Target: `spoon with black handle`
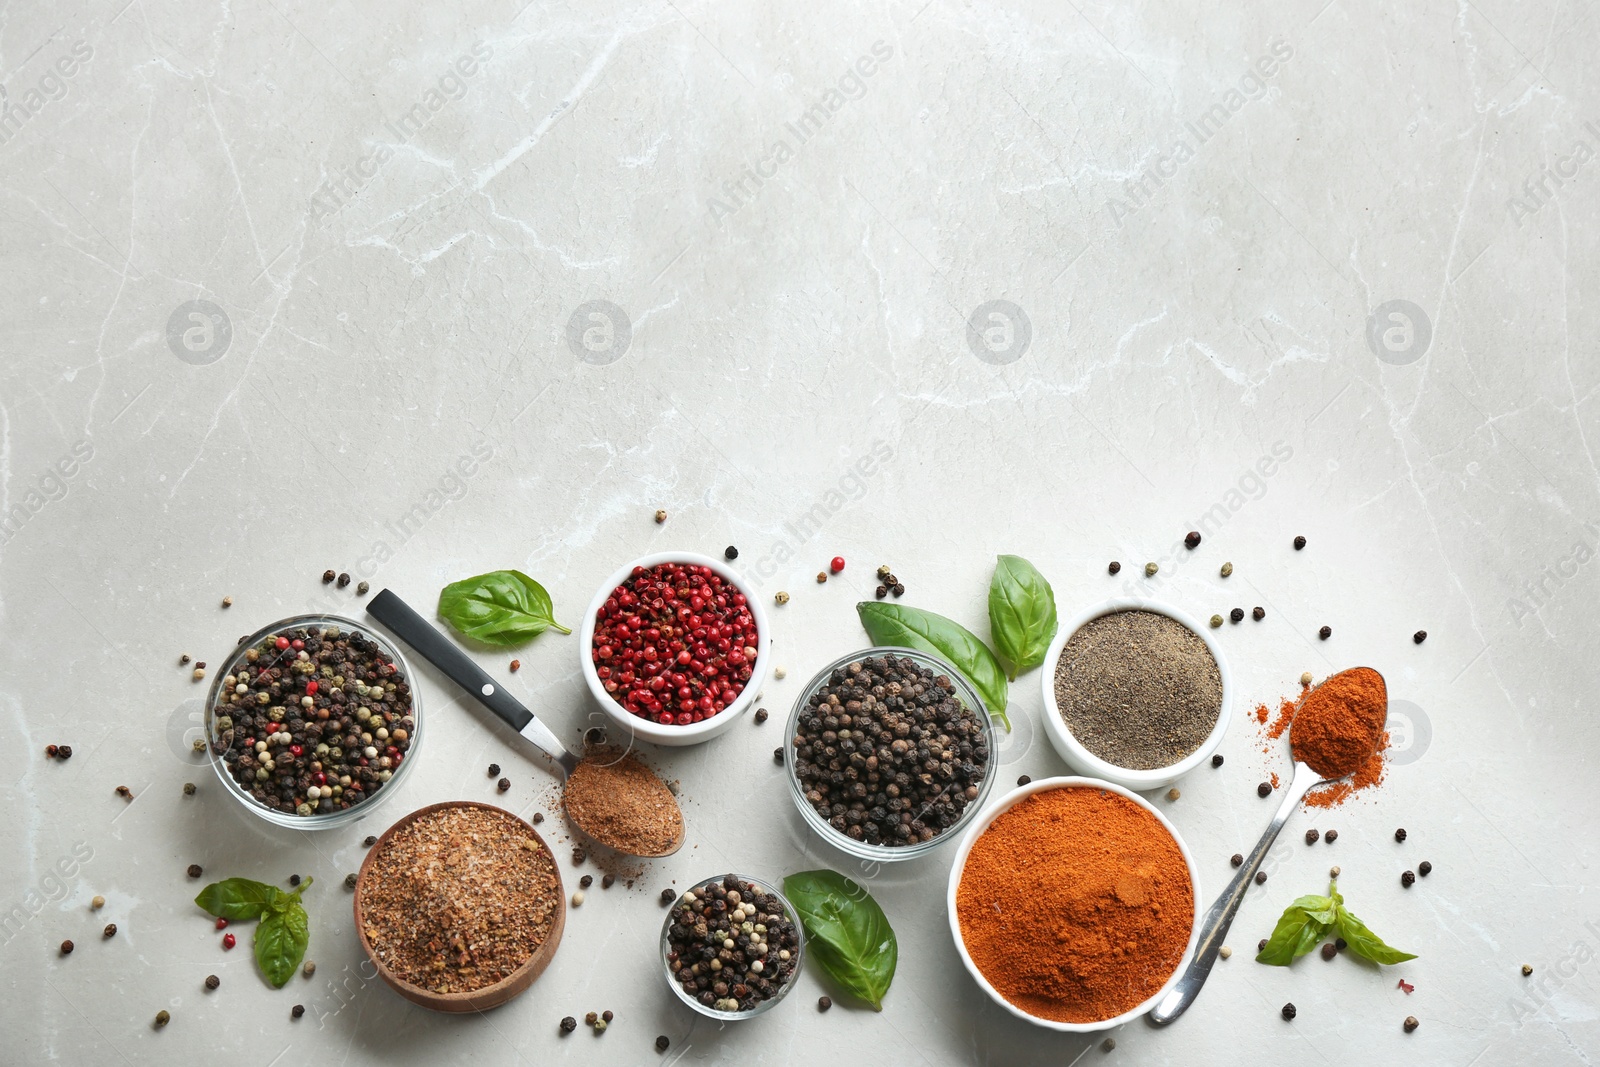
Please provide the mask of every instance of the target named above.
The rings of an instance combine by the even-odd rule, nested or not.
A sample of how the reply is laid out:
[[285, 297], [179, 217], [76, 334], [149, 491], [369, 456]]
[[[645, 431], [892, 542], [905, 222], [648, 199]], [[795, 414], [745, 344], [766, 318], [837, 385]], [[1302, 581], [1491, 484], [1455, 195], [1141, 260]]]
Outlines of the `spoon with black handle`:
[[[1148, 1022], [1163, 1026], [1183, 1014], [1196, 998], [1211, 972], [1230, 926], [1250, 884], [1282, 828], [1308, 792], [1316, 786], [1342, 781], [1346, 777], [1324, 778], [1304, 762], [1296, 760], [1290, 784], [1283, 799], [1266, 830], [1224, 890], [1203, 917], [1193, 958], [1179, 981], [1147, 1014]], [[1369, 668], [1352, 668], [1374, 674], [1386, 707], [1386, 687], [1381, 675]], [[1293, 729], [1291, 725], [1291, 752], [1293, 748]]]
[[[386, 587], [367, 604], [367, 611], [422, 658], [433, 665], [555, 763], [564, 779], [569, 778], [581, 762], [580, 757], [563, 746], [555, 734], [507, 690], [501, 687], [452, 641]], [[664, 852], [634, 853], [574, 821], [575, 825], [589, 837], [616, 851], [653, 858], [673, 854], [683, 843], [682, 832]]]

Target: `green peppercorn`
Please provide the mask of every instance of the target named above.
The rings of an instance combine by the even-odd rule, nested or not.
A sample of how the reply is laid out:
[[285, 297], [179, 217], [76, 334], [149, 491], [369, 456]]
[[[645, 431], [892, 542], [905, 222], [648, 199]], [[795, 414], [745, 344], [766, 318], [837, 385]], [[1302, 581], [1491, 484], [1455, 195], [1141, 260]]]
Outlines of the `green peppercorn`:
[[170, 1020], [170, 1013], [166, 1010], [161, 1010], [156, 1014], [153, 1025], [157, 1028], [161, 1028], [166, 1026]]
[[1220, 569], [1220, 573], [1221, 577], [1226, 578], [1230, 576], [1233, 572], [1233, 566], [1231, 562], [1225, 562]]
[[1159, 570], [1158, 564], [1154, 562], [1148, 562], [1145, 566], [1144, 570], [1146, 577], [1153, 577]]

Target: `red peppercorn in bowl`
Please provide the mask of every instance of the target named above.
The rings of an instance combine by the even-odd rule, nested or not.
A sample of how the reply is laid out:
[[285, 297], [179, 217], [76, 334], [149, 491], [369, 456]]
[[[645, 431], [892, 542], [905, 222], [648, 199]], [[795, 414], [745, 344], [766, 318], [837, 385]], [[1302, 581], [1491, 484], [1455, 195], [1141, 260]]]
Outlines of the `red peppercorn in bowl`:
[[725, 731], [751, 706], [765, 679], [770, 661], [770, 630], [763, 606], [743, 591], [737, 574], [720, 561], [694, 553], [676, 552], [646, 556], [616, 571], [596, 595], [581, 625], [579, 647], [584, 676], [594, 697], [606, 714], [634, 737], [661, 745], [680, 746], [701, 743]]

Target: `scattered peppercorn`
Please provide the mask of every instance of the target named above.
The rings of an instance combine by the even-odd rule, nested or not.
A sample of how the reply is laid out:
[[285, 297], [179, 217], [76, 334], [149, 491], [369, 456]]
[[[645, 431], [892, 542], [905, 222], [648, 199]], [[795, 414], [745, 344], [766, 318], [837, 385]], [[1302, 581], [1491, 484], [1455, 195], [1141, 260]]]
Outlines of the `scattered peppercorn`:
[[1427, 637], [1427, 632], [1424, 630], [1418, 630], [1413, 635], [1413, 639], [1414, 643], [1419, 645], [1425, 641]]
[[1531, 976], [1533, 972], [1533, 966], [1525, 964], [1521, 968], [1521, 973], [1525, 976]]
[[605, 1032], [609, 1025], [609, 1024], [606, 1020], [602, 1019], [595, 1023], [593, 1029], [597, 1035]]
[[819, 571], [816, 578], [817, 583], [822, 584], [826, 582], [828, 577], [826, 572]]
[[1168, 789], [1167, 798], [1170, 801], [1176, 801], [1181, 798], [1181, 793], [1179, 789], [1175, 787]]
[[1112, 560], [1108, 565], [1108, 574], [1115, 575], [1120, 571], [1121, 565], [1119, 561]]
[[1341, 872], [1341, 868], [1336, 865], [1330, 868], [1329, 875], [1331, 879], [1337, 879]]
[[1227, 579], [1233, 572], [1233, 564], [1230, 562], [1225, 562], [1220, 569], [1220, 576]]
[[217, 975], [213, 974], [207, 976], [204, 982], [205, 988], [209, 990], [216, 990], [220, 985], [220, 980]]
[[115, 923], [111, 923], [106, 925], [103, 930], [103, 937], [108, 939], [115, 936], [117, 932], [117, 927]]
[[581, 890], [573, 893], [571, 899], [571, 907], [581, 907], [585, 900], [585, 895]]
[[1320, 835], [1318, 830], [1314, 829], [1308, 829], [1305, 833], [1305, 840], [1308, 845], [1315, 844], [1319, 839]]
[[510, 673], [515, 673], [519, 671], [521, 665], [519, 659], [511, 659], [509, 666]]
[[183, 787], [183, 794], [186, 796], [193, 796], [197, 791], [197, 786], [191, 782], [186, 782]]
[[1407, 831], [1403, 828], [1398, 828], [1393, 835], [1396, 842], [1403, 843], [1407, 837]]
[[229, 924], [229, 920], [222, 917], [218, 917], [215, 922], [214, 926], [216, 930], [224, 930]]
[[499, 777], [501, 769], [499, 764], [495, 763], [490, 763], [487, 768], [487, 776], [491, 778]]
[[1232, 950], [1230, 946], [1224, 945], [1219, 948], [1219, 956], [1223, 959], [1227, 959], [1231, 958]]
[[302, 974], [304, 978], [309, 979], [313, 976], [316, 970], [316, 965], [314, 961], [307, 960], [302, 968]]
[[887, 580], [892, 573], [892, 568], [887, 564], [881, 564], [876, 571], [876, 576], [881, 580]]
[[897, 598], [903, 596], [905, 592], [905, 587], [903, 583], [896, 582], [891, 589], [892, 594]]
[[1258, 796], [1264, 798], [1270, 795], [1272, 791], [1272, 785], [1268, 782], [1264, 781], [1258, 784], [1257, 789]]
[[840, 573], [846, 567], [846, 560], [841, 556], [835, 556], [830, 562], [830, 568], [833, 573]]
[[654, 514], [654, 520], [657, 524], [661, 524], [666, 521], [668, 514], [666, 510], [662, 509], [657, 509]]
[[1219, 768], [1225, 763], [1224, 755], [1220, 754], [1214, 754], [1211, 758], [1211, 766], [1214, 768]]
[[1419, 865], [1417, 869], [1419, 876], [1424, 877], [1430, 874], [1433, 867], [1430, 861], [1422, 861]]
[[1309, 672], [1303, 672], [1301, 676], [1300, 681], [1303, 687], [1308, 687], [1312, 684], [1313, 678], [1312, 674]]
[[134, 797], [129, 787], [123, 785], [118, 785], [115, 790], [116, 794], [130, 800]]
[[322, 583], [327, 584], [332, 583], [336, 577], [335, 571], [331, 569], [328, 569], [323, 572], [322, 579]]
[[357, 594], [364, 596], [370, 591], [370, 583], [366, 581], [362, 581], [357, 586]]
[[1335, 939], [1334, 946], [1337, 952], [1343, 952], [1348, 947], [1348, 943], [1343, 937], [1338, 937]]
[[338, 588], [344, 588], [348, 586], [351, 580], [350, 575], [346, 572], [342, 572], [338, 575], [336, 584]]
[[1401, 874], [1401, 883], [1403, 887], [1409, 888], [1416, 882], [1416, 876], [1413, 871], [1407, 870]]
[[1267, 879], [1267, 874], [1263, 871], [1258, 871], [1254, 877], [1254, 880], [1257, 885], [1263, 885]]
[[591, 1027], [598, 1021], [598, 1013], [591, 1011], [586, 1014], [584, 1021], [585, 1024]]
[[725, 548], [724, 553], [725, 558], [730, 561], [737, 559], [739, 553], [737, 547], [730, 545]]
[[832, 1005], [831, 997], [821, 996], [818, 1001], [817, 1007], [819, 1012], [824, 1012], [830, 1009]]
[[1152, 577], [1158, 572], [1159, 568], [1155, 562], [1148, 562], [1144, 568], [1145, 575], [1148, 577]]
[[187, 867], [187, 875], [192, 879], [198, 879], [203, 873], [203, 868], [198, 864], [192, 864]]
[[1408, 1016], [1403, 1022], [1403, 1028], [1404, 1032], [1409, 1033], [1413, 1032], [1420, 1025], [1418, 1020], [1413, 1016]]
[[1117, 1044], [1115, 1038], [1111, 1037], [1106, 1037], [1102, 1043], [1102, 1049], [1108, 1053], [1114, 1050]]
[[305, 1009], [303, 1005], [299, 1004], [295, 1004], [291, 1010], [291, 1018], [297, 1020], [304, 1015]]
[[601, 885], [603, 889], [608, 889], [615, 883], [615, 875], [608, 873], [602, 877]]
[[97, 910], [103, 907], [105, 903], [105, 898], [101, 895], [95, 895], [91, 902], [91, 908]]
[[161, 1028], [167, 1025], [171, 1018], [170, 1013], [166, 1010], [160, 1010], [156, 1015], [154, 1019], [154, 1024], [156, 1028]]
[[574, 846], [572, 850], [572, 862], [574, 866], [581, 865], [587, 857], [585, 849], [581, 846]]
[[1319, 639], [1326, 640], [1331, 636], [1332, 630], [1330, 626], [1324, 625], [1319, 629], [1318, 633]]
[[179, 666], [186, 665], [191, 661], [191, 657], [186, 653], [180, 655], [179, 662]]
[[369, 848], [376, 844], [377, 841], [377, 837], [373, 835], [369, 835], [364, 839], [363, 844], [365, 847]]
[[296, 873], [290, 875], [288, 880], [291, 887], [298, 886], [302, 881], [301, 877]]
[[1031, 776], [1025, 774], [1020, 776], [1017, 781], [1017, 786], [1025, 786], [1031, 782]]
[[1209, 623], [1212, 628], [1217, 628], [1223, 625], [1225, 619], [1219, 614], [1214, 614], [1209, 618]]
[[544, 820], [544, 815], [540, 812], [535, 812], [531, 818], [531, 822], [536, 825], [541, 824]]
[[586, 889], [592, 886], [593, 882], [593, 876], [585, 873], [580, 880], [580, 887]]
[[1266, 613], [1264, 608], [1260, 606], [1256, 606], [1251, 610], [1252, 618], [1257, 621], [1260, 621], [1264, 619]]
[[1322, 959], [1326, 961], [1334, 959], [1337, 954], [1337, 950], [1333, 942], [1329, 942], [1322, 945], [1320, 951]]
[[231, 596], [225, 596], [221, 602], [221, 607], [225, 609], [230, 608], [234, 602]]
[[47, 758], [55, 758], [58, 753], [58, 746], [54, 744], [48, 744], [46, 747], [46, 752]]
[[1230, 859], [1231, 865], [1235, 868], [1241, 867], [1244, 860], [1243, 854], [1235, 853]]
[[70, 955], [75, 947], [72, 941], [69, 939], [61, 942], [59, 949], [61, 955]]
[[358, 874], [355, 872], [351, 872], [346, 875], [344, 882], [345, 886], [352, 890], [356, 888], [358, 881]]
[[1296, 1016], [1297, 1012], [1295, 1005], [1291, 1002], [1284, 1005], [1281, 1010], [1281, 1014], [1284, 1019], [1291, 1022]]
[[660, 903], [664, 906], [672, 904], [677, 898], [675, 891], [669, 888], [665, 888], [660, 892], [659, 897]]
[[1331, 844], [1335, 842], [1339, 835], [1338, 830], [1328, 830], [1324, 836], [1325, 843]]
[[1244, 616], [1244, 612], [1242, 608], [1235, 607], [1229, 611], [1229, 618], [1231, 622], [1236, 624], [1242, 620]]
[[754, 720], [756, 724], [763, 724], [769, 717], [768, 709], [764, 708], [758, 708], [754, 716]]
[[510, 789], [511, 785], [509, 778], [505, 777], [501, 777], [497, 782], [497, 790], [502, 793], [506, 792]]
[[601, 1019], [607, 1023], [614, 1021], [614, 1013], [610, 1010], [606, 1010], [601, 1013]]
[[1302, 550], [1305, 546], [1307, 542], [1305, 537], [1297, 535], [1293, 540], [1293, 546], [1296, 551]]
[[1191, 550], [1195, 549], [1201, 542], [1202, 538], [1200, 533], [1196, 531], [1191, 531], [1186, 534], [1184, 540], [1185, 546]]
[[1267, 944], [1267, 938], [1263, 938], [1258, 941], [1258, 953], [1264, 950]]
[[875, 590], [875, 597], [880, 600], [886, 597], [888, 593], [888, 588], [884, 585], [878, 585]]
[[777, 591], [774, 596], [774, 600], [776, 604], [781, 605], [786, 604], [789, 599], [789, 594], [784, 591]]
[[781, 747], [775, 748], [773, 754], [775, 763], [781, 765], [785, 762], [784, 755], [784, 749]]
[[[575, 1031], [577, 1027], [577, 1022], [575, 1018], [571, 1016], [566, 1016], [560, 1022], [559, 1026], [561, 1034], [569, 1034]], [[665, 516], [665, 512], [657, 512], [658, 517], [656, 521], [660, 522], [664, 520]]]
[[655, 1047], [658, 1053], [663, 1053], [670, 1047], [670, 1039], [665, 1035], [659, 1035], [655, 1040]]

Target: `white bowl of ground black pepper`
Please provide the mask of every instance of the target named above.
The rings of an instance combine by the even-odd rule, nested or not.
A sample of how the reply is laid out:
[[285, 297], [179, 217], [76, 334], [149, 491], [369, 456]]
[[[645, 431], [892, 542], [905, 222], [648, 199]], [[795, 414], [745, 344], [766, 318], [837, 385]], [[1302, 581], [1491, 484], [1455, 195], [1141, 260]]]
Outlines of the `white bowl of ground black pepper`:
[[1200, 623], [1175, 608], [1144, 599], [1114, 599], [1082, 612], [1062, 625], [1048, 650], [1041, 674], [1045, 733], [1062, 759], [1076, 771], [1140, 792], [1164, 788], [1210, 758], [1225, 735], [1231, 718], [1232, 688], [1228, 666], [1219, 646]]

